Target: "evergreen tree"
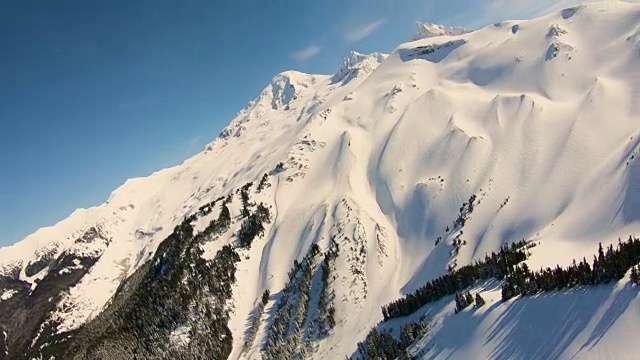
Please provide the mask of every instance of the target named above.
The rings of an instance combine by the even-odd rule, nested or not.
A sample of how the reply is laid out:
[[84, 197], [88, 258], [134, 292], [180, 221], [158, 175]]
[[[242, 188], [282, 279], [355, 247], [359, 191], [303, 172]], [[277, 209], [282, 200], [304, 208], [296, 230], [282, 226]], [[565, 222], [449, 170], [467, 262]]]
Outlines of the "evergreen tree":
[[305, 321], [308, 315], [308, 309], [313, 273], [313, 259], [315, 255], [309, 251], [301, 261], [294, 261], [294, 265], [289, 274], [289, 280], [282, 291], [282, 295], [278, 300], [267, 335], [267, 340], [263, 347], [263, 354], [265, 359], [288, 359], [304, 357], [304, 347], [301, 343]]
[[246, 248], [250, 248], [253, 241], [257, 236], [262, 236], [265, 230], [261, 220], [255, 212], [249, 216], [242, 224], [240, 229], [237, 235], [239, 242], [240, 246]]
[[221, 211], [218, 218], [218, 222], [220, 226], [224, 229], [228, 229], [231, 224], [231, 216], [229, 208], [223, 202], [222, 206]]
[[266, 172], [261, 179], [256, 189], [256, 192], [259, 193], [265, 188], [268, 183], [268, 175]]
[[398, 338], [394, 337], [390, 332], [380, 331], [373, 327], [363, 342], [358, 343], [358, 355], [363, 359], [378, 359], [383, 360], [410, 359], [412, 358], [407, 350], [414, 342], [424, 337], [428, 332], [430, 327], [428, 321], [421, 317], [419, 320], [403, 325], [400, 329]]
[[468, 292], [460, 294], [456, 294], [456, 307], [455, 312], [457, 313], [461, 311], [465, 308], [472, 304], [474, 300], [472, 295]]
[[475, 300], [475, 306], [478, 308], [482, 307], [485, 303], [485, 300], [481, 297], [480, 293], [476, 293]]
[[257, 217], [261, 222], [266, 223], [270, 223], [270, 214], [271, 216], [269, 209], [262, 203], [260, 203], [257, 207], [255, 213]]
[[470, 293], [471, 292], [467, 292], [465, 295], [465, 301], [467, 305], [467, 306], [473, 303], [474, 302], [474, 298], [473, 297]]
[[[384, 306], [382, 310], [385, 320], [409, 315], [426, 304], [441, 299], [446, 296], [457, 294], [458, 299], [461, 295], [457, 293], [473, 285], [476, 281], [494, 278], [501, 280], [514, 271], [513, 267], [527, 259], [528, 253], [526, 248], [534, 246], [524, 240], [508, 245], [503, 245], [497, 253], [487, 254], [484, 259], [457, 269], [453, 269], [447, 274], [428, 282], [414, 292]], [[517, 294], [515, 287], [502, 294], [505, 300]], [[526, 273], [529, 269], [525, 268], [518, 270], [522, 273]], [[521, 274], [522, 281], [527, 280]], [[455, 304], [461, 304], [460, 298]], [[472, 298], [467, 305], [474, 302]], [[462, 307], [456, 305], [457, 309]]]
[[[623, 278], [625, 273], [631, 268], [633, 279], [640, 274], [634, 275], [633, 267], [640, 261], [640, 239], [630, 237], [626, 242], [619, 239], [617, 247], [610, 245], [605, 250], [600, 243], [596, 254], [593, 258], [593, 264], [591, 268], [584, 257], [579, 264], [574, 261], [569, 267], [563, 268], [558, 265], [554, 269], [548, 268], [533, 272], [522, 266], [516, 266], [506, 277], [502, 287], [503, 301], [518, 295], [531, 295], [540, 292], [544, 292], [587, 285], [606, 284], [613, 280], [617, 281]], [[634, 271], [638, 274], [638, 268]]]
[[266, 305], [269, 300], [270, 296], [270, 292], [267, 288], [263, 293], [262, 296], [261, 301], [263, 305]]
[[249, 207], [252, 205], [250, 201], [249, 192], [249, 188], [254, 184], [251, 182], [249, 182], [242, 187], [240, 191], [240, 198], [242, 207], [241, 212], [242, 216], [246, 218], [250, 216], [250, 214]]
[[640, 275], [637, 266], [633, 266], [631, 269], [630, 280], [632, 284], [636, 285], [640, 285]]

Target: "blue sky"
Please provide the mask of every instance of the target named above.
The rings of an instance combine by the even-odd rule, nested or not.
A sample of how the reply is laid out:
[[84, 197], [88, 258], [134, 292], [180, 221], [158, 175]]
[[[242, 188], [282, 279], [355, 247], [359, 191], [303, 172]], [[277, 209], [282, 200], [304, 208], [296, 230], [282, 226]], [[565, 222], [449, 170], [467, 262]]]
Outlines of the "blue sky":
[[147, 175], [159, 169], [177, 164], [202, 149], [249, 100], [253, 99], [275, 74], [292, 69], [313, 73], [333, 74], [349, 50], [391, 52], [399, 43], [410, 40], [414, 22], [420, 20], [476, 28], [499, 20], [529, 17], [567, 5], [570, 1], [463, 0], [437, 1], [388, 0], [348, 1], [267, 0], [175, 1], [154, 0], [124, 1], [52, 1], [10, 0], [5, 2], [0, 17], [0, 224], [0, 246], [13, 243], [40, 227], [51, 225], [64, 218], [76, 208], [97, 205], [128, 178]]

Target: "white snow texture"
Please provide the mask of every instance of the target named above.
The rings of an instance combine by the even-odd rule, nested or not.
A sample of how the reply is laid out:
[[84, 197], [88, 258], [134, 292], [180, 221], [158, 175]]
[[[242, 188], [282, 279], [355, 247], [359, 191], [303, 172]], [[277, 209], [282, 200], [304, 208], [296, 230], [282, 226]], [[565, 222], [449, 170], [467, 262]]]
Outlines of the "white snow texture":
[[[125, 182], [102, 206], [78, 210], [54, 226], [43, 228], [14, 245], [0, 249], [0, 272], [24, 268], [43, 249], [74, 250], [74, 239], [96, 223], [112, 241], [99, 249], [103, 254], [87, 276], [65, 296], [56, 315], [65, 331], [76, 328], [101, 311], [120, 283], [151, 256], [173, 227], [202, 205], [268, 173], [281, 161], [285, 170], [270, 177], [271, 186], [253, 197], [272, 206], [273, 221], [240, 261], [229, 326], [235, 339], [231, 358], [259, 359], [266, 328], [262, 325], [250, 350], [242, 351], [246, 320], [266, 288], [273, 294], [282, 290], [293, 262], [301, 259], [315, 241], [323, 252], [334, 235], [343, 237], [334, 283], [337, 324], [330, 336], [319, 342], [311, 358], [338, 359], [352, 354], [371, 328], [382, 319], [381, 306], [446, 273], [448, 264], [468, 264], [507, 243], [524, 239], [538, 242], [527, 262], [530, 268], [570, 264], [573, 259], [590, 258], [601, 241], [605, 245], [640, 232], [640, 163], [635, 162], [640, 144], [640, 6], [618, 2], [587, 4], [528, 21], [506, 21], [473, 32], [420, 23], [414, 41], [399, 45], [390, 55], [351, 53], [335, 75], [311, 75], [293, 71], [280, 74], [203, 151], [178, 166]], [[499, 286], [492, 282], [477, 287], [487, 301], [485, 308], [454, 315], [451, 297], [424, 307], [418, 315], [429, 313], [434, 328], [411, 350], [424, 359], [637, 359], [640, 300], [637, 289], [624, 280], [616, 284], [500, 302]], [[464, 228], [465, 245], [453, 260], [448, 246], [435, 246], [435, 239], [452, 240], [444, 229], [455, 219], [459, 206], [475, 193], [480, 200]], [[230, 234], [205, 248], [209, 256], [232, 238]], [[352, 277], [353, 266], [359, 266], [362, 276]], [[264, 313], [275, 305], [270, 300]], [[186, 341], [180, 333], [175, 341]]]

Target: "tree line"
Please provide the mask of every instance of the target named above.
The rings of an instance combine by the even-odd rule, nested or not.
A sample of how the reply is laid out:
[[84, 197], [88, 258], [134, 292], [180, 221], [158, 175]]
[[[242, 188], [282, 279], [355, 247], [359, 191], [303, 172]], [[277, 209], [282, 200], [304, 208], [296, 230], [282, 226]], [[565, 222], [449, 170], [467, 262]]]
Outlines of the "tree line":
[[491, 278], [502, 279], [510, 273], [515, 265], [527, 259], [529, 255], [528, 250], [534, 244], [523, 240], [508, 245], [503, 245], [497, 253], [493, 252], [482, 260], [462, 267], [430, 281], [412, 293], [382, 307], [384, 321], [395, 318], [406, 316], [411, 314], [427, 304], [441, 299], [448, 295], [452, 295], [469, 287], [477, 281]]
[[301, 261], [294, 260], [294, 265], [288, 274], [289, 280], [283, 289], [270, 325], [266, 341], [263, 347], [263, 359], [283, 360], [290, 359], [296, 356], [300, 356], [300, 345], [303, 328], [307, 313], [310, 297], [310, 293], [313, 270], [316, 263], [315, 258], [320, 252], [318, 245], [314, 243]]
[[[640, 286], [640, 239], [631, 236], [625, 241], [618, 239], [617, 247], [612, 244], [605, 248], [600, 243], [596, 254], [590, 263], [584, 258], [578, 263], [575, 259], [570, 266], [541, 269], [537, 271], [531, 271], [523, 261], [530, 255], [527, 250], [535, 245], [524, 240], [510, 245], [503, 245], [499, 251], [485, 256], [484, 260], [466, 266], [430, 281], [413, 293], [384, 306], [382, 310], [385, 321], [395, 318], [410, 315], [425, 305], [449, 295], [455, 294], [456, 314], [473, 303], [477, 307], [483, 306], [485, 302], [478, 292], [474, 298], [469, 291], [463, 291], [477, 281], [492, 278], [502, 280], [502, 300], [506, 301], [516, 296], [522, 296], [577, 287], [604, 284], [620, 280], [630, 271], [629, 281], [634, 285]], [[389, 332], [382, 332], [373, 327], [364, 341], [358, 344], [358, 350], [354, 357], [383, 359], [410, 358], [405, 346]]]
[[616, 247], [609, 245], [605, 250], [600, 242], [598, 249], [590, 263], [584, 257], [578, 264], [575, 259], [570, 266], [562, 268], [559, 264], [553, 269], [549, 267], [531, 272], [526, 263], [515, 265], [505, 278], [502, 287], [502, 299], [506, 300], [519, 295], [532, 295], [542, 292], [546, 292], [577, 287], [579, 286], [604, 284], [622, 279], [630, 268], [631, 270], [631, 282], [636, 284], [640, 283], [636, 266], [640, 260], [640, 240], [631, 236], [625, 241], [619, 239]]
[[[203, 357], [226, 358], [231, 353], [233, 338], [227, 324], [229, 319], [229, 308], [226, 303], [232, 296], [232, 287], [236, 280], [236, 263], [240, 261], [240, 257], [232, 246], [224, 245], [211, 260], [203, 259], [201, 243], [206, 238], [193, 235], [192, 223], [198, 216], [194, 214], [186, 218], [159, 246], [153, 258], [142, 266], [119, 287], [106, 309], [80, 328], [70, 341], [67, 351], [59, 349], [45, 356], [53, 355], [81, 359], [97, 358], [198, 359]], [[184, 344], [175, 344], [170, 341], [172, 332], [185, 325], [189, 330], [189, 341]]]
[[419, 320], [403, 325], [400, 329], [398, 338], [389, 331], [378, 331], [375, 327], [370, 331], [364, 341], [357, 344], [357, 351], [351, 358], [355, 358], [383, 360], [408, 359], [412, 358], [407, 350], [409, 346], [427, 334], [430, 328], [427, 320], [423, 316]]

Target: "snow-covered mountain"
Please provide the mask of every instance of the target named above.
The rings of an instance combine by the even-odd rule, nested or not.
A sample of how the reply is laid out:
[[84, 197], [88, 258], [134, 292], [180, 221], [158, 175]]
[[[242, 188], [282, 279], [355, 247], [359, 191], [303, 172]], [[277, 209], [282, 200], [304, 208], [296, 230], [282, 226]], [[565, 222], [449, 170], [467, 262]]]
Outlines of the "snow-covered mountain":
[[[429, 35], [401, 45], [389, 55], [350, 53], [335, 75], [313, 75], [292, 71], [279, 74], [203, 151], [178, 166], [125, 182], [101, 206], [78, 210], [57, 225], [39, 230], [16, 244], [0, 251], [0, 359], [228, 358], [232, 359], [345, 358], [373, 357], [372, 327], [385, 342], [401, 339], [403, 351], [416, 358], [441, 359], [637, 358], [636, 336], [640, 320], [639, 290], [628, 281], [628, 265], [621, 280], [606, 285], [600, 276], [589, 285], [567, 285], [561, 290], [518, 296], [502, 302], [501, 287], [516, 275], [474, 275], [471, 284], [459, 282], [427, 302], [417, 295], [426, 283], [465, 273], [468, 264], [485, 264], [485, 255], [525, 239], [528, 269], [569, 267], [574, 259], [591, 261], [599, 248], [640, 233], [640, 165], [635, 161], [640, 145], [640, 5], [609, 2], [575, 7], [530, 21], [507, 21], [472, 32], [427, 26]], [[487, 304], [481, 308], [455, 310], [454, 292], [465, 289], [482, 296]], [[380, 310], [400, 297], [408, 299], [396, 317]]]
[[435, 37], [446, 36], [455, 36], [462, 35], [468, 33], [473, 31], [468, 29], [457, 27], [452, 27], [444, 25], [431, 23], [427, 22], [418, 21], [416, 22], [413, 36], [413, 41]]

